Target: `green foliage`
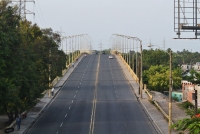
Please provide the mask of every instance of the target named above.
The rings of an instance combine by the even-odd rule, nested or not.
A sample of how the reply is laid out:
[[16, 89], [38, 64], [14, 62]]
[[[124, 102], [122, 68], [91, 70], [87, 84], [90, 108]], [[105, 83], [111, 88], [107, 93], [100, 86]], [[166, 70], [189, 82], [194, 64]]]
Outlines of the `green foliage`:
[[187, 101], [180, 103], [179, 106], [184, 109], [193, 108], [194, 108], [194, 105], [191, 103]]
[[189, 76], [187, 75], [183, 77], [184, 79], [189, 81], [190, 82], [194, 84], [200, 84], [200, 73], [199, 73], [193, 69], [191, 70], [190, 71], [190, 75]]
[[[191, 109], [187, 109], [186, 114], [190, 116], [191, 117], [195, 115], [194, 105]], [[200, 109], [197, 109], [197, 114], [200, 114]]]
[[[154, 49], [149, 49], [151, 50], [143, 50], [143, 83], [147, 84], [148, 88], [149, 88], [153, 90], [161, 91], [168, 90], [169, 79], [169, 60], [170, 58], [168, 53], [170, 50], [165, 51], [158, 49], [152, 50]], [[190, 51], [184, 49], [182, 52], [176, 51], [178, 52], [173, 52], [172, 59], [172, 66], [173, 74], [172, 72], [173, 80], [173, 87], [174, 89], [179, 88], [180, 90], [181, 84], [181, 80], [183, 72], [179, 67], [183, 64], [193, 64], [199, 61], [200, 61], [200, 53], [196, 52], [195, 53], [189, 52]], [[200, 74], [194, 71], [191, 71], [191, 76], [187, 76], [182, 78], [188, 80], [193, 83], [200, 84]], [[162, 66], [163, 70], [160, 69], [162, 68], [157, 67], [156, 66]], [[155, 66], [157, 70], [155, 68], [154, 70]], [[153, 69], [152, 66], [154, 67]]]
[[143, 70], [147, 70], [152, 66], [161, 65], [165, 66], [169, 65], [169, 54], [166, 52], [162, 50], [158, 49], [155, 50], [151, 49], [149, 50], [143, 50]]
[[190, 134], [199, 134], [200, 132], [200, 118], [195, 118], [196, 117], [192, 118], [188, 118], [181, 120], [180, 120], [176, 123], [173, 125], [172, 124], [172, 128], [173, 128], [178, 131], [180, 131], [180, 130], [184, 132], [188, 131], [189, 133]]
[[[41, 93], [48, 88], [49, 81], [48, 80], [48, 76], [50, 75], [52, 80], [57, 76], [62, 75], [62, 69], [65, 69], [66, 63], [66, 56], [63, 51], [58, 50], [58, 45], [60, 42], [60, 36], [51, 29], [45, 29], [41, 30], [36, 24], [32, 25], [30, 21], [24, 20], [20, 20], [20, 16], [17, 15], [17, 8], [9, 6], [9, 2], [5, 1], [0, 1], [0, 65], [0, 111], [5, 111], [9, 118], [9, 122], [13, 120], [13, 113], [21, 112], [30, 108], [35, 105], [38, 98], [42, 97]], [[49, 64], [51, 63], [52, 69], [49, 73]]]
[[[147, 86], [152, 90], [161, 91], [165, 91], [169, 90], [169, 86], [168, 88], [169, 82], [169, 68], [168, 66], [158, 65], [160, 66], [156, 65], [158, 66], [152, 66], [148, 69], [150, 70], [145, 70], [143, 74], [143, 77], [144, 83], [147, 83]], [[181, 77], [181, 70], [177, 68], [172, 71], [173, 81], [174, 85], [180, 85]]]

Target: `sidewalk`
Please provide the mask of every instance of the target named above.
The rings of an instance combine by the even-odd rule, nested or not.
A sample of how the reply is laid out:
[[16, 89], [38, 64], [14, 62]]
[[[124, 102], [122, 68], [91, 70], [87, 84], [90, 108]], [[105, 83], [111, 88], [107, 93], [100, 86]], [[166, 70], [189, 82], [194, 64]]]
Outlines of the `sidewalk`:
[[[141, 99], [139, 94], [138, 93], [139, 85], [133, 78], [124, 64], [119, 57], [120, 56], [116, 56], [117, 59], [122, 68], [127, 79], [130, 83], [133, 88], [134, 92], [140, 99], [140, 101], [150, 118], [150, 119], [155, 126], [161, 134], [168, 134], [168, 123], [167, 119], [165, 119], [163, 114], [158, 110], [158, 108], [149, 101], [149, 98], [145, 92], [143, 91], [142, 95], [142, 99]], [[181, 119], [189, 117], [190, 116], [187, 116], [183, 110], [179, 108], [175, 102], [173, 102], [172, 105], [172, 121], [174, 122]], [[161, 93], [157, 92], [154, 92], [152, 93], [154, 100], [156, 100], [162, 109], [168, 114], [168, 100], [164, 99]], [[172, 134], [178, 133], [172, 130]]]
[[[31, 126], [40, 116], [45, 110], [47, 108], [51, 101], [58, 92], [62, 86], [71, 74], [76, 66], [77, 66], [83, 57], [84, 56], [81, 56], [78, 61], [74, 64], [74, 68], [72, 67], [70, 67], [62, 78], [58, 81], [54, 87], [54, 96], [50, 98], [48, 92], [46, 92], [43, 98], [41, 98], [37, 105], [32, 109], [28, 112], [26, 119], [22, 119], [20, 128], [19, 132], [17, 129], [15, 124], [14, 131], [10, 133], [13, 134], [22, 134], [26, 132]], [[4, 116], [0, 116], [0, 123], [2, 123], [8, 120], [8, 119], [7, 115], [2, 115]], [[0, 129], [0, 134], [4, 134], [4, 129]]]

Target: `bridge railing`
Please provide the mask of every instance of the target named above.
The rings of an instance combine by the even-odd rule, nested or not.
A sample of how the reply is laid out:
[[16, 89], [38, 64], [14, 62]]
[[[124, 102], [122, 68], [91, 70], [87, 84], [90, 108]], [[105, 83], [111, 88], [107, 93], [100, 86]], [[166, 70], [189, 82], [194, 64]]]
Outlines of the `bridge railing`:
[[[153, 99], [153, 96], [148, 89], [145, 83], [143, 87], [144, 87], [145, 94], [146, 93], [151, 101], [153, 101], [153, 102], [156, 106], [161, 112], [164, 116], [166, 118], [169, 120], [169, 116], [168, 115], [162, 108], [158, 103], [157, 101]], [[123, 57], [119, 54], [119, 56], [122, 61], [125, 65], [131, 74], [133, 78], [134, 78], [137, 83], [139, 83], [139, 79], [136, 74], [135, 74], [131, 68], [126, 62]], [[172, 123], [173, 125], [173, 122]]]

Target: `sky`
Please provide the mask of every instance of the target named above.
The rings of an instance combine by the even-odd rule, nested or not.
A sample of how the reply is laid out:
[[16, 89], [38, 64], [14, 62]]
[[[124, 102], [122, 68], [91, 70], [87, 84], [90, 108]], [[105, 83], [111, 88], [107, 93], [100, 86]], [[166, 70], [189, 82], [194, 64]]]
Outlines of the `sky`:
[[[27, 10], [35, 12], [35, 17], [31, 14], [27, 14], [26, 18], [34, 23], [37, 23], [38, 26], [42, 28], [51, 28], [55, 31], [62, 31], [62, 36], [67, 36], [81, 34], [88, 34], [92, 39], [92, 45], [93, 49], [100, 49], [100, 44], [102, 41], [102, 47], [106, 49], [107, 48], [111, 48], [110, 38], [112, 34], [120, 34], [124, 35], [137, 37], [142, 40], [143, 49], [151, 49], [147, 46], [150, 44], [154, 45], [153, 49], [159, 48], [164, 49], [170, 48], [174, 51], [181, 51], [184, 49], [194, 52], [200, 52], [200, 40], [194, 40], [172, 39], [177, 37], [176, 32], [174, 32], [174, 0], [35, 0], [35, 5], [32, 1], [27, 3]], [[195, 37], [193, 32], [185, 34], [184, 32], [184, 37]]]

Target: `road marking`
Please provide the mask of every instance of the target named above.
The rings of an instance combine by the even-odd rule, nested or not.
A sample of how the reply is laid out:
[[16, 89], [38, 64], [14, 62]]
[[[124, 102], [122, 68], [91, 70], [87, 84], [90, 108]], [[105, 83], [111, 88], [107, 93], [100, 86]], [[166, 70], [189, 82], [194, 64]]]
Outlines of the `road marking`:
[[55, 133], [58, 134], [60, 132]]
[[73, 104], [73, 99], [72, 102]]
[[118, 98], [117, 94], [116, 97]]
[[81, 86], [81, 83], [80, 84]]
[[99, 63], [100, 59], [100, 55], [99, 54], [98, 61], [97, 69], [96, 73], [95, 88], [93, 102], [92, 112], [91, 117], [90, 127], [89, 134], [93, 134], [94, 132], [94, 125], [95, 121], [96, 107], [97, 97], [97, 93], [98, 85], [97, 87], [98, 83], [98, 79], [99, 71], [99, 65], [100, 67]]
[[66, 119], [67, 115], [67, 113], [65, 116]]
[[125, 121], [124, 123], [125, 128], [126, 126]]
[[76, 96], [75, 94], [74, 99]]
[[70, 105], [69, 110], [71, 107]]
[[60, 126], [61, 128], [63, 124], [63, 121]]
[[118, 93], [116, 91], [115, 89], [115, 93]]
[[78, 91], [77, 89], [76, 94]]

